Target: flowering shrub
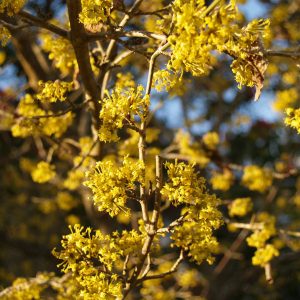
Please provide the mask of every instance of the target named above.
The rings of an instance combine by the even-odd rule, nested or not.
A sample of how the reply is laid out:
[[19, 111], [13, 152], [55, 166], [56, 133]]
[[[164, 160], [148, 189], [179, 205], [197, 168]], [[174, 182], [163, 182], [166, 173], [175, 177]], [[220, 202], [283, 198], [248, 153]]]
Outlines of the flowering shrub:
[[[0, 38], [3, 48], [1, 52], [0, 96], [1, 182], [0, 234], [4, 243], [0, 256], [4, 263], [0, 268], [1, 299], [147, 299], [207, 299], [234, 298], [298, 299], [290, 285], [297, 287], [297, 264], [284, 264], [299, 253], [299, 148], [300, 116], [298, 104], [299, 96], [299, 49], [295, 47], [299, 39], [299, 1], [268, 1], [269, 16], [252, 20], [243, 15], [240, 4], [248, 1], [221, 0], [125, 1], [121, 0], [5, 1], [0, 2]], [[277, 114], [263, 120], [251, 113], [255, 109], [268, 112], [266, 97], [271, 97]], [[264, 285], [277, 280], [280, 284], [269, 289]], [[277, 45], [288, 45], [288, 49], [277, 49]], [[262, 101], [254, 103], [263, 94]]]

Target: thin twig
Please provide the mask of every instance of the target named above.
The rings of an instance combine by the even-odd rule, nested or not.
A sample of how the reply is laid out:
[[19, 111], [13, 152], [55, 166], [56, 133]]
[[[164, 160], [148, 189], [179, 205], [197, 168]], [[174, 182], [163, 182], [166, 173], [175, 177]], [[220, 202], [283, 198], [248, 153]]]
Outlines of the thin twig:
[[151, 280], [156, 279], [163, 278], [167, 276], [172, 274], [172, 273], [176, 272], [178, 267], [183, 260], [184, 258], [184, 253], [182, 249], [178, 258], [173, 265], [169, 271], [159, 274], [151, 275], [143, 277], [139, 279], [138, 279], [137, 283], [140, 283], [147, 280]]
[[274, 281], [272, 276], [271, 265], [269, 262], [268, 264], [266, 264], [264, 268], [265, 270], [265, 274], [266, 280], [269, 284], [273, 284]]
[[281, 50], [266, 50], [265, 54], [268, 56], [275, 56], [286, 57], [294, 59], [296, 59], [300, 58], [300, 51]]
[[160, 228], [160, 229], [156, 231], [159, 233], [168, 233], [172, 231], [176, 226], [180, 226], [183, 223], [184, 219], [188, 214], [188, 212], [187, 212], [180, 217], [171, 223], [170, 224], [169, 226], [164, 228]]

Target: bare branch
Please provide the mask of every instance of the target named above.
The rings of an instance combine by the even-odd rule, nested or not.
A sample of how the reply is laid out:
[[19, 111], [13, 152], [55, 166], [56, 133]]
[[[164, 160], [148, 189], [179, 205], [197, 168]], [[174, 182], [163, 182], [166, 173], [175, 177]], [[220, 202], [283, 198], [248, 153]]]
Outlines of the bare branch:
[[100, 120], [99, 116], [100, 114], [101, 106], [99, 102], [100, 98], [100, 90], [95, 79], [94, 74], [91, 67], [88, 44], [86, 38], [86, 32], [83, 24], [79, 22], [79, 15], [81, 11], [81, 0], [68, 0], [67, 3], [70, 22], [71, 29], [70, 34], [70, 39], [73, 46], [78, 64], [79, 69], [83, 84], [88, 98], [91, 98], [93, 105], [94, 116], [93, 120], [94, 124], [97, 130], [100, 126]]
[[20, 11], [18, 14], [24, 22], [35, 25], [42, 28], [46, 29], [60, 36], [68, 39], [69, 37], [69, 32], [53, 24], [49, 23], [48, 22], [25, 11]]
[[294, 51], [288, 50], [266, 50], [266, 55], [269, 56], [273, 56], [288, 57], [292, 59], [299, 59], [300, 57], [300, 51], [298, 50]]

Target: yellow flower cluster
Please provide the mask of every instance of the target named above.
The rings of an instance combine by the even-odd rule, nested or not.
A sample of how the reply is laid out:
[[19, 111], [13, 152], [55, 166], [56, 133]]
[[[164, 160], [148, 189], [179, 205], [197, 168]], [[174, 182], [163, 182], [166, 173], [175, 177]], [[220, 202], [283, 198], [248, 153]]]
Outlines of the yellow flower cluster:
[[232, 185], [234, 180], [234, 176], [232, 172], [230, 170], [226, 169], [221, 173], [213, 172], [211, 177], [210, 182], [213, 188], [213, 189], [218, 190], [225, 191], [229, 190]]
[[178, 145], [180, 154], [181, 154], [188, 157], [192, 161], [198, 164], [199, 164], [200, 167], [204, 168], [210, 161], [210, 160], [205, 151], [201, 146], [201, 144], [197, 142], [192, 142], [192, 139], [188, 132], [179, 131], [175, 137], [175, 141]]
[[110, 8], [111, 8], [113, 4], [113, 0], [81, 0], [82, 10], [79, 16], [80, 21], [85, 25], [96, 25], [102, 22], [106, 21], [109, 15]]
[[88, 155], [92, 148], [94, 143], [91, 137], [89, 136], [84, 136], [79, 139], [80, 150], [81, 148], [80, 155], [84, 156], [87, 155]]
[[36, 277], [34, 278], [29, 279], [21, 278], [17, 278], [13, 283], [9, 291], [9, 292], [2, 296], [1, 297], [2, 300], [8, 300], [12, 299], [17, 300], [22, 300], [41, 299], [42, 294], [43, 290], [47, 288], [47, 282], [48, 284], [50, 278], [54, 276], [52, 273], [46, 274], [48, 273], [38, 273]]
[[60, 37], [55, 36], [47, 32], [42, 34], [41, 33], [42, 49], [49, 53], [49, 59], [54, 61], [55, 66], [64, 74], [69, 74], [72, 70], [77, 69], [77, 61], [75, 55], [74, 50], [71, 44], [67, 39]]
[[[109, 235], [105, 235], [99, 230], [98, 230], [92, 234], [92, 230], [89, 228], [85, 229], [79, 225], [75, 225], [74, 228], [70, 227], [71, 234], [64, 236], [61, 242], [63, 250], [59, 252], [53, 251], [53, 254], [59, 259], [63, 261], [61, 264], [63, 272], [68, 273], [69, 271], [73, 275], [74, 279], [80, 287], [80, 292], [79, 297], [83, 299], [107, 299], [108, 296], [121, 297], [121, 283], [118, 279], [117, 275], [109, 272], [105, 272], [106, 269], [111, 271], [113, 265], [120, 256], [120, 251], [116, 250], [116, 245]], [[102, 268], [96, 266], [94, 260], [99, 264], [101, 264]]]
[[[138, 132], [130, 129], [129, 128], [126, 132], [129, 134], [129, 138], [124, 141], [120, 142], [119, 147], [119, 155], [125, 156], [126, 155], [135, 156], [133, 157], [138, 157], [138, 149], [137, 147], [139, 140], [140, 137]], [[149, 126], [146, 130], [146, 143], [151, 143], [157, 140], [160, 132], [160, 130], [156, 128], [149, 128]], [[149, 154], [149, 150], [151, 153], [151, 149], [155, 149], [153, 148], [147, 148], [147, 154]], [[149, 167], [148, 164], [147, 167]]]
[[206, 147], [210, 150], [216, 150], [217, 147], [220, 142], [220, 140], [219, 136], [217, 132], [207, 132], [202, 138], [202, 140]]
[[171, 239], [173, 240], [173, 245], [181, 248], [188, 253], [189, 257], [198, 264], [201, 264], [205, 260], [210, 264], [212, 264], [214, 260], [213, 254], [218, 253], [219, 247], [218, 241], [213, 235], [213, 231], [219, 228], [223, 224], [221, 214], [216, 207], [219, 202], [215, 196], [206, 194], [206, 195], [201, 204], [194, 206], [190, 206], [182, 211], [182, 213], [187, 213], [185, 220], [180, 226], [175, 227], [171, 235]]
[[[79, 156], [77, 156], [73, 159], [74, 169], [72, 169], [68, 172], [67, 177], [64, 181], [63, 183], [63, 187], [72, 191], [77, 189], [82, 183], [84, 179], [85, 175], [84, 175], [86, 171], [90, 168], [90, 166], [95, 164], [95, 160], [93, 158], [89, 157], [84, 157], [88, 154], [88, 150], [92, 149], [87, 147], [90, 146], [91, 139], [86, 137], [82, 137], [79, 142], [81, 147], [81, 151]], [[87, 145], [83, 146], [83, 141], [88, 141]]]
[[206, 23], [203, 22], [204, 17], [203, 13], [204, 7], [204, 1], [178, 0], [173, 1], [173, 11], [174, 29], [173, 34], [169, 36], [168, 41], [170, 42], [173, 53], [168, 67], [173, 70], [182, 72], [183, 70], [190, 72], [194, 75], [199, 76], [208, 73], [209, 69], [212, 64], [212, 57], [210, 54], [212, 47], [207, 43], [209, 37], [205, 31]]
[[33, 171], [34, 170], [36, 166], [35, 162], [30, 159], [23, 157], [19, 160], [19, 165], [22, 171], [23, 170], [25, 172], [29, 173]]
[[251, 211], [253, 207], [253, 202], [252, 204], [251, 198], [247, 197], [248, 198], [238, 198], [231, 202], [229, 206], [229, 214], [231, 217], [235, 216], [242, 217], [244, 216]]
[[173, 12], [174, 30], [167, 40], [170, 42], [172, 50], [172, 57], [168, 64], [168, 68], [177, 72], [186, 71], [198, 76], [207, 74], [215, 63], [216, 59], [213, 53], [214, 50], [231, 55], [235, 59], [231, 67], [240, 86], [243, 85], [252, 86], [256, 85], [258, 90], [262, 87], [263, 77], [267, 64], [261, 51], [260, 38], [266, 36], [269, 22], [262, 20], [254, 20], [245, 27], [241, 28], [235, 22], [240, 18], [235, 1], [231, 1], [227, 6], [222, 0], [217, 7], [205, 7], [205, 1], [201, 0], [175, 0], [173, 3]]
[[296, 129], [299, 134], [300, 134], [300, 109], [288, 108], [286, 110], [286, 115], [287, 115], [284, 121], [286, 125], [291, 127], [292, 128]]
[[[158, 137], [160, 130], [156, 128], [149, 128], [149, 126], [146, 130], [146, 136], [145, 140], [147, 144], [147, 147], [145, 159], [145, 164], [147, 167], [145, 170], [145, 183], [149, 183], [149, 181], [155, 182], [155, 156], [160, 154], [160, 150], [157, 148], [148, 146], [159, 138]], [[140, 136], [138, 132], [130, 129], [126, 131], [129, 135], [128, 139], [120, 141], [118, 147], [119, 150], [118, 153], [121, 157], [122, 156], [128, 155], [132, 157], [138, 158], [138, 147], [137, 147], [139, 140]]]
[[179, 80], [181, 80], [181, 78], [178, 79], [179, 76], [178, 76], [174, 73], [168, 70], [159, 70], [155, 72], [153, 76], [153, 85], [154, 85], [156, 90], [160, 92], [161, 91], [165, 90], [169, 91], [176, 83]]
[[[235, 80], [239, 83], [238, 87], [240, 88], [244, 85], [251, 87], [255, 86], [256, 88], [255, 100], [259, 99], [261, 87], [263, 87], [264, 75], [267, 68], [268, 62], [263, 53], [262, 38], [267, 39], [269, 36], [269, 28], [270, 24], [269, 20], [259, 19], [261, 20], [254, 20], [240, 30], [233, 34], [233, 38], [223, 51], [227, 52], [235, 59], [231, 65], [231, 69], [235, 75]], [[237, 38], [238, 44], [236, 47], [235, 42]]]
[[89, 156], [96, 145], [92, 138], [88, 136], [84, 136], [79, 139], [80, 152], [79, 155], [74, 157], [73, 162], [74, 168], [69, 171], [66, 178], [63, 183], [63, 187], [72, 191], [75, 190], [82, 184], [84, 177], [85, 172], [93, 165], [95, 164], [95, 160], [93, 158]]
[[50, 117], [42, 117], [50, 114], [48, 112], [40, 108], [35, 102], [34, 98], [31, 95], [27, 94], [20, 100], [18, 107], [18, 113], [22, 118], [17, 119], [15, 124], [11, 128], [13, 136], [16, 137], [25, 137], [38, 134], [43, 134], [47, 136], [53, 135], [56, 137], [60, 137], [68, 128], [72, 124], [73, 116], [71, 112], [69, 112], [61, 116]]
[[254, 165], [249, 165], [244, 168], [244, 171], [242, 179], [242, 184], [252, 191], [257, 191], [262, 193], [266, 191], [272, 185], [273, 179], [272, 171], [268, 169], [259, 167]]
[[55, 82], [49, 81], [47, 82], [39, 81], [39, 86], [40, 90], [38, 94], [36, 96], [37, 99], [44, 103], [50, 103], [54, 102], [61, 101], [61, 102], [66, 100], [66, 93], [72, 91], [73, 86], [73, 82], [64, 82], [59, 80], [53, 81]]
[[168, 182], [164, 185], [161, 191], [161, 194], [171, 201], [176, 206], [180, 204], [187, 204], [196, 205], [205, 195], [205, 179], [197, 174], [194, 170], [194, 166], [189, 164], [179, 163], [171, 163], [167, 162], [165, 165], [167, 169], [168, 178]]
[[221, 201], [214, 196], [207, 193], [205, 185], [205, 179], [198, 174], [191, 165], [175, 162], [175, 164], [171, 163], [166, 163], [168, 177], [168, 181], [163, 187], [161, 191], [162, 195], [171, 201], [175, 206], [179, 204], [186, 204], [181, 213], [185, 216], [183, 223], [174, 228], [172, 232], [171, 237], [173, 244], [187, 252], [190, 257], [199, 264], [206, 259], [209, 263], [213, 262], [212, 254], [218, 252], [218, 243], [216, 239], [213, 235], [213, 231], [219, 228], [222, 224], [222, 216], [217, 207]]
[[257, 248], [252, 260], [253, 265], [259, 265], [263, 267], [275, 256], [279, 256], [279, 251], [271, 244], [266, 244], [267, 240], [276, 234], [275, 221], [275, 217], [268, 214], [268, 213], [263, 212], [258, 215], [257, 221], [262, 224], [262, 228], [254, 231], [247, 239], [248, 245]]
[[79, 169], [74, 169], [76, 170], [70, 170], [67, 175], [67, 177], [64, 181], [63, 183], [63, 187], [67, 189], [72, 191], [75, 190], [81, 185], [84, 178], [84, 173], [83, 171]]
[[[299, 26], [299, 22], [297, 18], [297, 14], [299, 10], [299, 3], [294, 1], [282, 1], [284, 2], [279, 2], [273, 9], [271, 14], [272, 24], [275, 27], [280, 28], [282, 29], [284, 33], [283, 38], [287, 37], [290, 42], [296, 41], [295, 42], [299, 41], [300, 37]], [[294, 18], [296, 18], [296, 21], [294, 22]], [[275, 34], [276, 36], [276, 32], [275, 30]]]
[[279, 256], [279, 251], [271, 244], [267, 244], [265, 247], [261, 248], [260, 248], [256, 251], [254, 257], [253, 255], [252, 261], [253, 265], [258, 265], [262, 267], [263, 267], [273, 259], [274, 257]]
[[276, 98], [273, 104], [273, 108], [277, 111], [283, 112], [289, 107], [293, 106], [297, 101], [298, 97], [298, 93], [296, 88], [292, 88], [281, 91], [278, 91], [276, 94]]
[[125, 73], [117, 73], [116, 77], [115, 88], [122, 90], [124, 89], [131, 88], [135, 88], [136, 85], [134, 79], [133, 75], [129, 72]]
[[11, 16], [19, 12], [24, 5], [25, 5], [26, 1], [27, 0], [2, 0], [0, 4], [0, 13], [5, 13]]
[[[0, 66], [4, 64], [6, 60], [7, 56], [5, 52], [6, 51], [0, 51]], [[2, 40], [1, 37], [1, 26], [0, 29], [0, 41]], [[4, 45], [5, 44], [1, 45], [4, 46]], [[3, 126], [2, 123], [1, 125]]]
[[198, 286], [200, 282], [199, 283], [200, 276], [199, 272], [195, 269], [188, 269], [186, 270], [177, 274], [176, 275], [177, 281], [179, 285], [180, 286], [184, 288], [194, 288]]
[[11, 35], [8, 29], [5, 27], [1, 25], [0, 26], [0, 38], [1, 44], [3, 47], [6, 46], [6, 45], [11, 37]]
[[125, 206], [128, 198], [133, 197], [137, 182], [144, 185], [143, 178], [144, 166], [142, 162], [138, 161], [133, 161], [126, 156], [123, 161], [123, 165], [120, 167], [112, 161], [108, 160], [108, 161], [97, 162], [95, 167], [86, 173], [87, 181], [84, 182], [84, 185], [90, 188], [93, 193], [93, 200], [99, 211], [106, 211], [112, 217], [117, 215], [121, 212], [129, 212], [129, 208]]
[[58, 259], [62, 260], [61, 266], [63, 272], [71, 274], [73, 280], [78, 284], [79, 299], [97, 299], [101, 300], [114, 299], [121, 299], [123, 283], [121, 279], [116, 272], [116, 267], [122, 263], [122, 259], [127, 255], [133, 256], [139, 254], [144, 237], [135, 230], [129, 231], [123, 231], [122, 233], [114, 232], [110, 235], [105, 235], [99, 230], [92, 231], [90, 228], [85, 228], [77, 224], [73, 228], [70, 227], [71, 233], [63, 237], [61, 242], [63, 250], [59, 251], [54, 250], [53, 253]]
[[34, 181], [38, 183], [44, 183], [49, 181], [53, 178], [54, 178], [56, 174], [55, 171], [55, 166], [49, 164], [49, 163], [42, 161], [38, 163], [36, 167], [31, 173], [31, 174], [33, 181]]
[[135, 88], [131, 88], [121, 89], [117, 88], [113, 91], [111, 95], [107, 92], [107, 96], [103, 101], [102, 109], [100, 114], [100, 118], [102, 121], [102, 125], [99, 131], [99, 140], [107, 142], [118, 141], [117, 130], [123, 127], [125, 123], [132, 125], [135, 121], [135, 117], [138, 116], [140, 120], [144, 120], [148, 111], [150, 103], [148, 96], [142, 96], [143, 89], [142, 85]]
[[68, 211], [72, 209], [78, 205], [78, 203], [74, 197], [69, 193], [67, 192], [62, 192], [64, 191], [57, 193], [56, 201], [58, 206], [61, 210]]
[[165, 69], [163, 70], [159, 70], [154, 73], [153, 78], [153, 84], [156, 90], [160, 92], [164, 90], [168, 91], [171, 96], [173, 95], [180, 96], [184, 95], [187, 89], [187, 82], [189, 81], [184, 81], [182, 75], [183, 74], [173, 72], [172, 70]]

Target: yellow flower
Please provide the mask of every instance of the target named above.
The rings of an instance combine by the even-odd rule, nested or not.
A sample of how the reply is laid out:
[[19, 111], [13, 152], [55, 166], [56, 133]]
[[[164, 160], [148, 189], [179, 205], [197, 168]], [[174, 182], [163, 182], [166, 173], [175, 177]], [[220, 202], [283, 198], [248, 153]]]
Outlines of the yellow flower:
[[34, 181], [38, 183], [44, 183], [49, 181], [53, 178], [54, 178], [56, 174], [55, 171], [55, 166], [49, 164], [49, 163], [42, 161], [38, 163], [36, 167], [31, 173], [31, 174], [33, 181]]
[[73, 82], [65, 82], [57, 80], [53, 82], [52, 81], [42, 82], [44, 81], [39, 81], [40, 92], [36, 95], [37, 99], [44, 103], [50, 103], [54, 102], [61, 101], [61, 102], [66, 100], [66, 93], [71, 91], [73, 86]]
[[236, 216], [242, 217], [244, 216], [252, 210], [253, 204], [251, 200], [251, 198], [237, 198], [230, 204], [229, 209], [229, 214], [231, 217]]
[[267, 244], [266, 246], [257, 250], [252, 258], [252, 261], [253, 265], [258, 265], [262, 267], [263, 267], [273, 259], [274, 257], [279, 256], [279, 251], [271, 244]]
[[262, 193], [266, 191], [272, 184], [273, 178], [271, 170], [263, 168], [253, 165], [249, 165], [244, 168], [244, 173], [242, 179], [242, 184], [248, 188], [253, 191], [257, 191]]
[[214, 132], [209, 132], [205, 134], [202, 139], [206, 147], [210, 150], [216, 150], [217, 147], [219, 143], [220, 142], [218, 133]]
[[100, 118], [102, 121], [102, 125], [99, 131], [99, 137], [100, 141], [109, 142], [118, 141], [117, 130], [123, 128], [124, 124], [128, 123], [131, 125], [135, 123], [135, 117], [137, 117], [143, 121], [147, 114], [150, 104], [148, 96], [142, 96], [143, 88], [141, 85], [136, 88], [127, 88], [123, 90], [119, 88], [115, 88], [111, 94], [107, 93], [106, 97], [103, 101], [102, 109], [100, 114]]
[[101, 22], [105, 22], [107, 19], [109, 15], [109, 11], [113, 4], [113, 0], [81, 0], [82, 10], [79, 17], [80, 21], [85, 25], [96, 25], [100, 23]]
[[290, 89], [279, 91], [276, 94], [276, 98], [274, 104], [273, 102], [273, 106], [276, 111], [280, 111], [283, 112], [289, 107], [295, 104], [298, 98], [298, 93], [296, 88], [290, 88]]
[[275, 217], [270, 215], [267, 213], [261, 212], [258, 216], [257, 221], [259, 221], [262, 225], [261, 229], [258, 229], [253, 232], [247, 239], [247, 241], [248, 245], [253, 247], [260, 248], [264, 247], [264, 246], [269, 238], [275, 235], [276, 231], [275, 224]]
[[58, 138], [65, 132], [72, 123], [73, 119], [73, 115], [71, 111], [61, 116], [47, 117], [43, 117], [39, 118], [39, 116], [51, 115], [53, 112], [48, 112], [40, 108], [36, 103], [34, 99], [31, 95], [27, 94], [20, 100], [18, 107], [18, 112], [23, 118], [18, 118], [11, 129], [13, 137], [27, 137], [27, 136], [43, 134], [47, 136], [53, 135]]
[[3, 47], [7, 45], [8, 42], [11, 37], [11, 35], [8, 29], [5, 27], [1, 25], [0, 26], [0, 38], [1, 44]]
[[25, 5], [26, 1], [27, 0], [2, 0], [0, 3], [0, 13], [6, 13], [10, 16], [11, 16], [19, 12], [24, 5]]
[[68, 211], [77, 206], [78, 204], [78, 202], [76, 200], [70, 193], [66, 192], [59, 192], [57, 195], [56, 201], [59, 208], [63, 210]]
[[211, 264], [214, 259], [212, 254], [218, 252], [218, 243], [216, 239], [213, 235], [213, 231], [222, 225], [222, 216], [217, 207], [221, 202], [215, 195], [211, 195], [206, 191], [205, 180], [194, 170], [193, 165], [189, 165], [175, 162], [175, 164], [171, 163], [166, 163], [168, 176], [168, 180], [161, 190], [162, 195], [175, 205], [184, 204], [185, 206], [182, 210], [181, 214], [186, 216], [183, 222], [172, 231], [171, 237], [173, 244], [187, 252], [190, 257], [199, 264], [205, 259]]
[[297, 130], [298, 134], [300, 134], [300, 109], [288, 108], [286, 110], [286, 115], [287, 115], [284, 121], [286, 125]]
[[77, 62], [74, 50], [71, 43], [66, 39], [62, 37], [58, 37], [51, 34], [52, 33], [45, 32], [40, 35], [42, 43], [42, 49], [49, 53], [49, 59], [54, 61], [55, 66], [64, 74], [68, 74], [78, 68]]
[[125, 205], [128, 198], [133, 197], [137, 182], [140, 184], [144, 184], [143, 180], [144, 164], [140, 161], [132, 161], [126, 156], [123, 161], [123, 165], [120, 167], [110, 160], [106, 161], [97, 162], [95, 167], [86, 173], [87, 180], [83, 184], [92, 190], [94, 202], [99, 211], [106, 211], [112, 217], [117, 215], [122, 212], [129, 213], [129, 208]]
[[199, 273], [196, 269], [193, 269], [189, 270], [185, 270], [184, 272], [180, 272], [176, 277], [177, 277], [177, 281], [180, 286], [184, 288], [192, 288], [198, 286], [199, 282]]
[[208, 74], [216, 62], [215, 52], [226, 53], [235, 58], [231, 66], [232, 70], [239, 85], [256, 86], [257, 90], [256, 98], [258, 98], [264, 80], [263, 75], [267, 66], [267, 62], [263, 54], [261, 43], [262, 38], [266, 39], [268, 36], [269, 20], [254, 20], [241, 29], [237, 24], [237, 20], [241, 18], [234, 0], [227, 5], [222, 1], [215, 7], [206, 7], [204, 1], [181, 0], [175, 0], [172, 4], [174, 29], [168, 39], [171, 46], [172, 52], [171, 58], [168, 64], [167, 68], [177, 73], [190, 72], [195, 76], [199, 76]]
[[210, 181], [212, 185], [213, 189], [218, 190], [225, 191], [229, 190], [234, 180], [234, 176], [230, 170], [226, 169], [225, 169], [223, 173], [221, 173], [213, 172], [212, 177], [210, 180]]
[[178, 145], [180, 154], [188, 156], [191, 160], [193, 162], [198, 163], [200, 167], [204, 168], [210, 161], [210, 159], [203, 148], [200, 143], [196, 142], [192, 142], [192, 137], [187, 132], [183, 132], [181, 129], [177, 134], [175, 138], [175, 141]]

